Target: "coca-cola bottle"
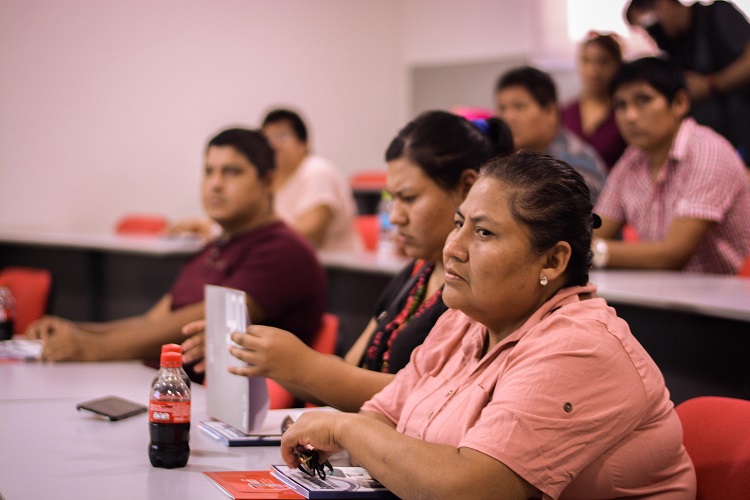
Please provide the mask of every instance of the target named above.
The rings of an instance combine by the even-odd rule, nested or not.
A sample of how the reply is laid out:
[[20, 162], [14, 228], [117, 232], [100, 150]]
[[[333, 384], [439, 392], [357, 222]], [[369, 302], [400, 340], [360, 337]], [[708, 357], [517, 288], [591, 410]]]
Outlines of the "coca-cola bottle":
[[[164, 344], [161, 349], [161, 353], [168, 352], [174, 352], [178, 353], [182, 356], [182, 346], [178, 344], [174, 343]], [[179, 370], [183, 379], [188, 387], [189, 389], [191, 386], [191, 381], [185, 369], [181, 366]], [[157, 372], [152, 382], [152, 386], [157, 380], [159, 376], [160, 372]]]
[[186, 466], [190, 454], [189, 441], [191, 398], [190, 391], [181, 374], [182, 362], [182, 357], [181, 353], [165, 351], [161, 354], [160, 363], [160, 369], [156, 379], [151, 388], [149, 410], [149, 421], [150, 435], [149, 456], [151, 463], [154, 467], [172, 468]]

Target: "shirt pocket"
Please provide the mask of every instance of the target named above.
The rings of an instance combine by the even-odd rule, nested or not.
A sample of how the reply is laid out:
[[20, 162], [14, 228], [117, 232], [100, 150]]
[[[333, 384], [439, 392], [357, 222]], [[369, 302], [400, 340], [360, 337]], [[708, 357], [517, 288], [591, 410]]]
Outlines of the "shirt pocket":
[[457, 446], [470, 429], [477, 423], [484, 408], [488, 405], [492, 395], [479, 384], [473, 383], [463, 388], [457, 389], [446, 388], [439, 396], [445, 401], [432, 415], [428, 415], [428, 420], [432, 420], [427, 427], [425, 439], [429, 441]]

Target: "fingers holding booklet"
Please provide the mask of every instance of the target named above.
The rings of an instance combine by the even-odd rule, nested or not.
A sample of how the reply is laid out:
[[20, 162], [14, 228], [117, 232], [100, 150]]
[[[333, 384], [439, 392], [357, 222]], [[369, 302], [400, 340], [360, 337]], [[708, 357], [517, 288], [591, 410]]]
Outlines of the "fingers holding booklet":
[[330, 456], [342, 450], [331, 431], [335, 426], [336, 416], [341, 415], [337, 412], [304, 412], [297, 421], [286, 425], [282, 436], [281, 447], [282, 459], [291, 467], [303, 466], [303, 470], [313, 470], [318, 471], [323, 466]]

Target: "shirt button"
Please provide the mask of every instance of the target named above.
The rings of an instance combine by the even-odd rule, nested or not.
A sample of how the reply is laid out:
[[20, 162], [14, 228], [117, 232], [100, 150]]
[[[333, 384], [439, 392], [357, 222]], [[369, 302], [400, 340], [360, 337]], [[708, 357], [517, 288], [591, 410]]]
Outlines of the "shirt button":
[[570, 402], [566, 402], [563, 406], [564, 411], [568, 413], [569, 413], [572, 411], [573, 407], [571, 403]]

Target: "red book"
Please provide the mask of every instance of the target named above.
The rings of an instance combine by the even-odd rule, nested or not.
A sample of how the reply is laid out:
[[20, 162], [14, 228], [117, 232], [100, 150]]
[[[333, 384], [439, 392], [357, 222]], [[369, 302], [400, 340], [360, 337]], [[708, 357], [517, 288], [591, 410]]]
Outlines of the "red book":
[[271, 475], [271, 471], [234, 471], [204, 472], [220, 489], [230, 497], [236, 500], [275, 499], [304, 499], [304, 497]]

